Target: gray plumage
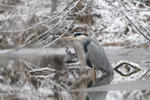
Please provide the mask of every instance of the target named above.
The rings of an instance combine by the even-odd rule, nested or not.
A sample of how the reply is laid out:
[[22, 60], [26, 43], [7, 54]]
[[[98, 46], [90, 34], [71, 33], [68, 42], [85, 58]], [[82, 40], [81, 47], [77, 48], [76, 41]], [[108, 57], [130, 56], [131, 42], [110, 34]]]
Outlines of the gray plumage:
[[[85, 37], [88, 35], [81, 33], [83, 32], [76, 32], [72, 34], [74, 35], [73, 36], [65, 37], [61, 40], [73, 40], [73, 46], [75, 50], [76, 54], [81, 62], [81, 64], [85, 65], [85, 64], [92, 68], [95, 67], [92, 69], [92, 73], [93, 77], [91, 77], [95, 80], [90, 81], [87, 87], [94, 87], [104, 85], [108, 85], [112, 81], [114, 76], [113, 69], [110, 65], [109, 60], [108, 60], [103, 48], [100, 45], [96, 40], [92, 39], [93, 38]], [[107, 91], [102, 91], [98, 92], [88, 92], [88, 96], [87, 96], [86, 100], [104, 100], [107, 94]], [[95, 79], [94, 73], [94, 68], [96, 70], [100, 70], [103, 74], [102, 76]]]
[[[89, 67], [93, 67], [93, 66], [97, 69], [102, 71], [103, 72], [107, 74], [113, 74], [113, 69], [110, 65], [109, 60], [108, 60], [103, 48], [102, 48], [98, 42], [90, 38], [86, 38], [82, 40], [75, 40], [73, 44], [74, 44], [73, 47], [74, 47], [77, 54], [77, 55], [82, 62], [87, 64]], [[92, 66], [88, 65], [87, 63], [87, 59], [91, 62]]]
[[[98, 42], [90, 38], [84, 38], [81, 40], [74, 40], [73, 42], [73, 46], [79, 59], [83, 62], [82, 63], [86, 64], [90, 67], [92, 68], [93, 67], [97, 70], [101, 70], [101, 71], [106, 74], [105, 75], [97, 79], [96, 79], [95, 83], [94, 84], [93, 82], [91, 87], [99, 86], [103, 85], [110, 84], [110, 83], [113, 79], [114, 76], [113, 69], [110, 65], [109, 60], [108, 60], [103, 48], [102, 48]], [[88, 95], [88, 99], [86, 100], [104, 100], [106, 98], [107, 92], [108, 91], [103, 91], [101, 92], [89, 92]]]

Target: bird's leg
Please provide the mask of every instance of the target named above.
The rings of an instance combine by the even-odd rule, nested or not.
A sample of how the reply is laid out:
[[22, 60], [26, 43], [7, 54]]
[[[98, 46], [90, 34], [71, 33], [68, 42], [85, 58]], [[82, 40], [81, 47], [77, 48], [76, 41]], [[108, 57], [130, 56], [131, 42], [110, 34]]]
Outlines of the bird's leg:
[[92, 79], [94, 83], [95, 81], [95, 79], [96, 75], [94, 65], [92, 68]]

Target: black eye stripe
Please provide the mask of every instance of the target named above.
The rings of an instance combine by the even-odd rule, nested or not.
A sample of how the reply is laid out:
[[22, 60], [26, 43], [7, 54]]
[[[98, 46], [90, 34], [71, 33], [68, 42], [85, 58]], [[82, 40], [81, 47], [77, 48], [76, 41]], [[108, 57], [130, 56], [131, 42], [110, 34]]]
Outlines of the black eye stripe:
[[84, 34], [80, 32], [77, 32], [73, 34], [75, 36], [73, 37], [79, 36]]

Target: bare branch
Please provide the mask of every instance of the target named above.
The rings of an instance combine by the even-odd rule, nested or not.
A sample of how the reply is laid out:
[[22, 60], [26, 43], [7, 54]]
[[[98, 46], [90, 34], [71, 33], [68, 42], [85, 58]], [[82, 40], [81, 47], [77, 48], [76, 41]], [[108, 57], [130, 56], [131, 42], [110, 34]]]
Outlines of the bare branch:
[[[149, 41], [150, 41], [150, 38], [145, 35], [141, 30], [140, 27], [141, 27], [143, 28], [142, 29], [144, 29], [145, 33], [146, 32], [148, 33], [146, 34], [150, 34], [146, 31], [145, 31], [145, 29], [143, 27], [143, 26], [140, 25], [140, 26], [139, 28], [136, 24], [135, 25], [131, 19], [130, 21], [130, 18], [121, 10], [120, 12], [129, 23], [133, 26], [134, 26], [137, 31], [142, 35]], [[115, 8], [117, 9], [117, 7], [110, 2], [111, 1], [106, 0], [105, 1]], [[138, 23], [138, 22], [137, 21], [137, 23]]]

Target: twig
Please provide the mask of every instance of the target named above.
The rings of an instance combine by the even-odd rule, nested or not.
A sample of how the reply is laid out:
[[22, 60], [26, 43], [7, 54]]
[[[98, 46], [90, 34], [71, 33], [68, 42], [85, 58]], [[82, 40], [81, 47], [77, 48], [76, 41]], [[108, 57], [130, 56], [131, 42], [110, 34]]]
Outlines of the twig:
[[148, 40], [150, 41], [150, 39], [140, 30], [138, 26], [137, 26], [124, 14], [126, 19], [130, 22], [130, 24], [134, 26], [138, 32], [142, 35]]
[[[49, 29], [43, 33], [39, 35], [33, 39], [24, 44], [23, 44], [9, 52], [6, 53], [10, 53], [22, 48], [30, 44], [44, 35], [53, 29], [55, 29], [58, 25], [59, 27], [59, 25], [67, 14], [73, 9], [74, 9], [81, 0], [77, 0], [79, 1], [75, 2], [73, 6], [66, 12], [65, 12], [59, 20], [58, 23], [55, 24], [55, 26]], [[24, 30], [20, 30], [23, 31], [24, 31], [28, 29], [33, 28], [31, 27], [28, 28]], [[54, 40], [51, 44], [58, 40], [57, 38], [56, 40]], [[60, 36], [59, 40], [61, 38]], [[45, 47], [47, 47], [46, 45]], [[37, 25], [37, 24], [36, 23], [36, 25]], [[63, 35], [62, 34], [62, 36], [63, 36]], [[49, 43], [49, 45], [50, 45], [50, 44]]]
[[[131, 25], [135, 27], [138, 32], [142, 35], [149, 41], [150, 41], [150, 39], [140, 30], [138, 26], [133, 23], [133, 21], [131, 21], [127, 15], [121, 10], [122, 11], [120, 11], [125, 18]], [[104, 0], [115, 8], [117, 9], [118, 8], [109, 1], [107, 0]]]
[[140, 77], [140, 81], [141, 80], [146, 76], [149, 71], [150, 73], [150, 69], [148, 70]]
[[[72, 25], [74, 21], [74, 19], [71, 24], [69, 26], [67, 30], [65, 30], [64, 34], [63, 34], [53, 41], [42, 48], [45, 48], [53, 44], [54, 43], [66, 34], [66, 33], [70, 28]], [[76, 17], [85, 10], [92, 1], [93, 0], [88, 0], [90, 1], [87, 1], [86, 5], [84, 7], [81, 11], [79, 11], [77, 16]], [[70, 9], [69, 11], [70, 11], [77, 6], [77, 5], [80, 1], [80, 0], [71, 8]], [[68, 12], [68, 13], [69, 13], [70, 12]], [[67, 13], [66, 12], [66, 14], [67, 14]]]
[[69, 30], [70, 26], [72, 26], [72, 25], [74, 21], [69, 25], [68, 29], [63, 33], [65, 34], [63, 34], [56, 39], [50, 43], [46, 45], [43, 47], [41, 48], [45, 48], [48, 47], [54, 43], [65, 35], [68, 30]]

